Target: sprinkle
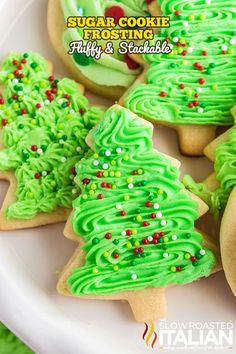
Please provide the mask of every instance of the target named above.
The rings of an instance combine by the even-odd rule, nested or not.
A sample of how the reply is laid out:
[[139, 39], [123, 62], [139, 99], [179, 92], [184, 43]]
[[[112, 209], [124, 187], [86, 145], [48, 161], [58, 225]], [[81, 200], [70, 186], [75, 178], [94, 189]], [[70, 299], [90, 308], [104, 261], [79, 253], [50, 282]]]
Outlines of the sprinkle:
[[170, 268], [171, 272], [174, 272], [172, 273], [176, 272], [176, 268], [177, 267], [173, 266]]
[[228, 48], [227, 45], [222, 45], [222, 49], [223, 51], [227, 51]]
[[152, 236], [148, 236], [148, 238], [147, 238], [149, 242], [152, 242], [153, 241], [153, 237]]
[[44, 103], [46, 106], [50, 104], [50, 101], [49, 100], [45, 100]]
[[93, 163], [94, 166], [98, 166], [99, 165], [99, 161], [98, 160], [94, 160]]
[[121, 208], [122, 210], [122, 204], [121, 203], [117, 203], [116, 205], [116, 209], [120, 210]]
[[39, 155], [43, 154], [43, 151], [40, 147], [39, 149], [38, 147], [37, 152]]
[[131, 189], [135, 188], [134, 187], [134, 186], [131, 182], [129, 185], [128, 183], [128, 188]]
[[202, 256], [206, 254], [206, 251], [203, 249], [201, 249], [199, 253], [200, 253]]
[[61, 157], [61, 162], [64, 163], [66, 162], [66, 157]]
[[79, 145], [76, 149], [77, 152], [81, 152], [81, 150], [82, 150], [80, 146]]
[[77, 190], [76, 189], [72, 189], [72, 194], [75, 194], [73, 195], [77, 194]]
[[136, 220], [140, 222], [141, 220], [142, 222], [142, 216], [140, 215], [139, 214], [136, 218]]
[[125, 195], [124, 198], [125, 201], [129, 201], [130, 200], [130, 196], [129, 195]]
[[98, 199], [103, 199], [104, 198], [103, 194], [98, 194]]
[[230, 41], [230, 43], [231, 45], [235, 45], [236, 43], [236, 38], [232, 38]]
[[188, 21], [184, 21], [183, 24], [184, 27], [188, 27], [189, 26], [189, 22]]
[[121, 172], [117, 171], [116, 173], [115, 171], [115, 176], [119, 178], [120, 176], [121, 178]]
[[204, 110], [201, 106], [199, 109], [198, 107], [198, 113], [202, 114], [203, 112], [204, 114]]
[[193, 48], [192, 47], [188, 47], [187, 49], [188, 53], [192, 53], [193, 52]]
[[198, 93], [202, 93], [202, 91], [203, 91], [201, 87], [198, 87], [197, 90]]
[[122, 231], [121, 234], [122, 236], [126, 236], [126, 231]]
[[161, 220], [161, 224], [162, 226], [166, 226], [167, 223], [166, 220]]
[[179, 40], [179, 38], [177, 37], [173, 37], [173, 42], [177, 43]]
[[103, 254], [104, 257], [107, 258], [109, 257], [109, 252], [105, 251]]
[[161, 212], [157, 212], [156, 215], [157, 218], [161, 218], [162, 217], [162, 213]]
[[116, 147], [116, 151], [119, 155], [122, 151], [122, 148], [118, 147], [117, 149]]
[[109, 165], [106, 163], [103, 164], [103, 169], [105, 170], [109, 168]]
[[154, 203], [154, 207], [153, 205], [154, 209], [158, 210], [156, 209], [160, 209], [158, 208], [160, 207], [158, 203]]
[[100, 271], [96, 268], [93, 268], [93, 273], [96, 274]]
[[120, 215], [123, 216], [127, 215], [126, 214], [126, 213], [123, 209], [121, 212], [120, 210]]
[[114, 271], [118, 271], [119, 269], [118, 265], [116, 265], [113, 267]]
[[163, 253], [163, 258], [165, 258], [169, 257], [169, 254], [166, 252]]
[[132, 280], [136, 280], [137, 279], [137, 275], [136, 274], [132, 274], [131, 277]]
[[105, 156], [111, 156], [111, 151], [110, 150], [106, 150], [105, 152]]
[[173, 241], [176, 241], [177, 239], [177, 235], [173, 235], [172, 238]]
[[71, 109], [70, 112], [70, 114], [74, 114], [75, 112], [75, 110]]
[[62, 139], [60, 139], [59, 142], [60, 145], [62, 145], [66, 142]]

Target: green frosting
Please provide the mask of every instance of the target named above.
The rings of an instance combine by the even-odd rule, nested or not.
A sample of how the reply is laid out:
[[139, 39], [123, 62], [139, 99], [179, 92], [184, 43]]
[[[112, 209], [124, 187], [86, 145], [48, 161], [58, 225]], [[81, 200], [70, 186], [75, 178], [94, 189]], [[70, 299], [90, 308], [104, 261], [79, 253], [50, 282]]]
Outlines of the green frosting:
[[[78, 84], [71, 80], [65, 78], [59, 81], [47, 76], [47, 63], [40, 55], [30, 52], [23, 55], [16, 53], [11, 54], [2, 64], [2, 71], [0, 75], [0, 81], [5, 87], [0, 108], [0, 118], [3, 128], [2, 138], [5, 149], [0, 152], [0, 171], [14, 171], [17, 181], [16, 202], [10, 205], [6, 212], [6, 219], [31, 219], [41, 212], [49, 213], [60, 207], [70, 208], [73, 200], [78, 194], [78, 190], [74, 184], [75, 171], [74, 166], [90, 150], [85, 142], [85, 138], [92, 127], [99, 121], [103, 112], [97, 107], [90, 107], [87, 100], [78, 90]], [[18, 64], [23, 60], [24, 64]], [[20, 69], [16, 68], [21, 65]]]
[[167, 158], [153, 149], [152, 138], [152, 126], [147, 124], [133, 116], [129, 111], [119, 106], [115, 106], [108, 110], [102, 122], [93, 130], [92, 139], [95, 145], [96, 154], [78, 164], [76, 181], [83, 192], [73, 203], [74, 210], [72, 222], [75, 233], [83, 238], [85, 242], [82, 248], [85, 252], [86, 257], [84, 266], [74, 269], [68, 278], [67, 283], [73, 295], [105, 295], [127, 290], [136, 290], [151, 287], [159, 287], [171, 284], [183, 284], [191, 282], [203, 276], [208, 276], [215, 262], [214, 254], [207, 249], [202, 249], [202, 235], [194, 230], [194, 221], [199, 217], [197, 203], [183, 190], [183, 186], [179, 180], [179, 170], [173, 166]]
[[[110, 55], [103, 53], [101, 59], [97, 60], [87, 61], [85, 62], [81, 60], [81, 65], [73, 58], [74, 63], [78, 69], [82, 72], [83, 75], [93, 82], [100, 85], [129, 87], [133, 83], [136, 77], [140, 73], [140, 69], [130, 69], [124, 60], [124, 56], [118, 54], [117, 49], [119, 46], [119, 41], [113, 41], [114, 48], [115, 50], [113, 55]], [[66, 21], [69, 16], [104, 16], [105, 10], [113, 6], [120, 6], [124, 11], [126, 16], [144, 16], [148, 15], [146, 0], [89, 0], [91, 1], [83, 0], [61, 0], [61, 4], [65, 20]], [[69, 28], [64, 32], [63, 41], [65, 49], [68, 53], [70, 42], [83, 40], [83, 29], [79, 28]], [[102, 40], [97, 42], [98, 45], [104, 45], [107, 41]], [[84, 45], [88, 42], [84, 41]]]
[[230, 133], [226, 142], [217, 146], [215, 153], [215, 162], [214, 167], [216, 174], [216, 178], [219, 182], [219, 187], [214, 191], [210, 191], [204, 183], [197, 183], [193, 180], [191, 176], [185, 176], [183, 181], [186, 187], [191, 191], [202, 199], [208, 204], [210, 208], [210, 212], [217, 218], [223, 213], [227, 203], [229, 197], [232, 190], [236, 185], [236, 126]]
[[196, 124], [229, 125], [233, 123], [230, 109], [236, 102], [236, 92], [235, 88], [236, 78], [236, 53], [235, 49], [236, 39], [236, 0], [213, 0], [208, 3], [204, 0], [191, 1], [167, 0], [158, 0], [163, 15], [171, 17], [170, 28], [164, 29], [156, 37], [154, 41], [168, 39], [169, 43], [173, 48], [172, 54], [149, 54], [144, 56], [145, 61], [150, 65], [146, 74], [146, 83], [137, 85], [131, 88], [125, 99], [125, 106], [135, 113], [150, 120], [178, 124]]
[[0, 322], [0, 354], [32, 354], [33, 352], [28, 348], [12, 333]]

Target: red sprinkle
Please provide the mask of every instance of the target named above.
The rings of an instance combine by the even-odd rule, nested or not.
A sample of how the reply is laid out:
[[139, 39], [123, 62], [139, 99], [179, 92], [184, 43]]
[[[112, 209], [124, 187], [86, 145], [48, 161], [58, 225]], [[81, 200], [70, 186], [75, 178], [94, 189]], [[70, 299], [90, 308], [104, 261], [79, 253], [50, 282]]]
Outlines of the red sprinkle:
[[202, 50], [202, 55], [205, 56], [207, 56], [207, 51], [205, 49], [203, 52]]
[[0, 105], [2, 105], [6, 102], [5, 101], [3, 97], [0, 97]]
[[156, 214], [154, 213], [153, 213], [149, 216], [153, 219], [156, 218]]
[[88, 185], [90, 183], [90, 179], [88, 178], [84, 178], [82, 181], [82, 182], [84, 185]]
[[144, 248], [143, 247], [139, 247], [138, 251], [139, 249], [139, 252], [143, 253], [141, 252], [144, 252]]
[[37, 102], [36, 107], [38, 109], [42, 108], [42, 106], [39, 102], [38, 104]]
[[138, 171], [137, 170], [133, 170], [132, 173], [133, 175], [137, 175], [138, 173]]
[[197, 62], [195, 62], [194, 65], [194, 67], [199, 68], [200, 64]]
[[52, 82], [56, 79], [55, 78], [52, 74], [51, 76], [49, 76], [48, 80]]
[[195, 107], [199, 105], [199, 102], [195, 100], [194, 102], [193, 100], [193, 104]]
[[191, 256], [191, 261], [193, 261], [191, 262], [196, 261], [196, 257], [195, 256]]
[[99, 170], [96, 174], [97, 177], [100, 178], [103, 176], [103, 173], [100, 171]]
[[158, 244], [158, 239], [153, 239], [152, 243], [153, 241], [153, 244]]
[[38, 148], [37, 145], [32, 145], [31, 148], [32, 151], [37, 151]]
[[139, 253], [139, 249], [137, 248], [135, 248], [134, 251], [135, 254]]
[[198, 92], [197, 94], [196, 92], [194, 95], [195, 98], [198, 98], [199, 96]]
[[126, 213], [123, 209], [121, 212], [120, 210], [120, 215], [123, 216], [127, 215], [126, 214]]
[[151, 207], [152, 205], [151, 201], [148, 201], [145, 203], [146, 207]]
[[118, 253], [114, 253], [113, 256], [115, 259], [119, 258], [119, 254]]
[[203, 85], [205, 82], [204, 78], [200, 78], [199, 80], [199, 84]]
[[69, 94], [65, 94], [64, 97], [65, 99], [69, 99], [70, 97], [70, 95]]
[[180, 89], [184, 89], [185, 87], [185, 86], [182, 82], [179, 86]]
[[182, 53], [183, 56], [186, 56], [187, 55], [187, 51], [185, 49]]
[[98, 199], [103, 199], [104, 198], [103, 194], [98, 194]]
[[143, 226], [146, 227], [149, 225], [148, 221], [143, 221]]
[[18, 65], [18, 70], [22, 70], [23, 69], [23, 65], [19, 64], [21, 65]]
[[111, 239], [112, 238], [112, 234], [110, 233], [106, 233], [105, 236], [106, 239]]
[[193, 108], [193, 106], [194, 106], [192, 102], [191, 101], [188, 105], [189, 108]]
[[119, 6], [112, 6], [108, 8], [105, 11], [105, 15], [106, 17], [110, 17], [114, 18], [115, 25], [116, 24], [118, 24], [120, 19], [120, 18], [125, 16], [125, 13], [123, 9]]
[[160, 232], [159, 234], [161, 237], [165, 235], [165, 233], [164, 232]]
[[27, 110], [25, 108], [21, 110], [21, 114], [23, 115], [27, 114]]
[[167, 93], [165, 91], [161, 91], [163, 92], [160, 92], [160, 96], [162, 97], [166, 97]]
[[158, 233], [154, 233], [153, 237], [154, 239], [158, 239], [160, 236], [160, 234]]
[[19, 76], [19, 71], [17, 70], [16, 69], [13, 73], [16, 77]]
[[131, 236], [132, 234], [132, 230], [126, 230], [126, 234], [127, 236]]
[[180, 16], [180, 12], [179, 11], [175, 11], [174, 14], [176, 16]]
[[85, 113], [85, 109], [84, 108], [80, 108], [79, 111], [80, 114], [84, 114]]
[[27, 62], [27, 61], [24, 57], [21, 61], [22, 64], [26, 64]]
[[111, 183], [107, 183], [107, 188], [112, 188], [112, 184]]
[[177, 272], [181, 271], [181, 267], [179, 266], [177, 266], [176, 269], [176, 271], [179, 271]]
[[12, 63], [14, 66], [18, 65], [18, 60], [14, 59], [12, 62]]
[[106, 182], [102, 182], [101, 185], [102, 188], [106, 188], [107, 187], [107, 183]]
[[41, 173], [37, 172], [38, 173], [35, 173], [34, 177], [35, 175], [35, 179], [40, 179], [42, 177]]
[[145, 244], [143, 245], [148, 244], [148, 239], [146, 238], [145, 237], [142, 241], [142, 243]]
[[8, 120], [6, 119], [2, 119], [1, 122], [3, 126], [6, 126], [8, 124]]

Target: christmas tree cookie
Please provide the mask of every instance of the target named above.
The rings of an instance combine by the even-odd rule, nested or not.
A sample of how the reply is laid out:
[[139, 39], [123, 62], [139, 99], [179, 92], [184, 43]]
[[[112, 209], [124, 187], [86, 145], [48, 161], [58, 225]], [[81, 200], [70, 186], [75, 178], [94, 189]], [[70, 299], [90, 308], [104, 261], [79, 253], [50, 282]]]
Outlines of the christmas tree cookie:
[[73, 81], [66, 78], [58, 80], [52, 75], [47, 61], [37, 54], [29, 52], [24, 54], [14, 53], [9, 55], [2, 65], [0, 76], [0, 83], [4, 87], [0, 101], [0, 114], [2, 149], [0, 153], [0, 178], [10, 181], [10, 187], [4, 200], [0, 214], [0, 229], [15, 229], [36, 226], [66, 220], [69, 214], [73, 199], [78, 196], [79, 190], [74, 184], [75, 164], [88, 153], [89, 149], [85, 142], [85, 138], [92, 127], [98, 122], [102, 115], [102, 110], [97, 107], [90, 107], [87, 100], [83, 95], [83, 88]]
[[236, 0], [223, 1], [219, 0], [198, 0], [189, 2], [188, 0], [179, 1], [175, 0], [166, 1], [162, 0], [155, 0], [152, 4], [153, 14], [158, 12], [154, 5], [159, 6], [159, 13], [170, 17], [170, 27], [162, 30], [160, 34], [156, 36], [155, 40], [167, 40], [172, 49], [171, 54], [145, 54], [144, 58], [146, 70], [144, 74], [122, 99], [121, 103], [134, 112], [155, 123], [172, 127], [178, 132], [181, 152], [187, 155], [201, 155], [205, 146], [214, 139], [216, 126], [228, 126], [234, 123], [229, 109], [236, 104], [236, 93], [235, 88], [236, 74], [235, 70], [236, 60], [236, 53], [235, 49], [236, 41]]
[[[236, 256], [236, 226], [235, 222], [236, 206], [236, 126], [235, 126], [219, 137], [205, 148], [205, 153], [214, 163], [215, 173], [211, 175], [202, 183], [197, 183], [189, 176], [185, 176], [184, 181], [185, 186], [191, 191], [200, 197], [209, 205], [210, 211], [216, 218], [222, 218], [220, 228], [220, 243], [222, 263], [226, 277], [235, 296], [236, 296]], [[236, 106], [231, 110], [236, 121]]]
[[178, 162], [154, 150], [152, 140], [153, 126], [117, 104], [109, 109], [101, 122], [91, 132], [87, 140], [94, 151], [92, 156], [78, 163], [76, 182], [81, 189], [81, 194], [73, 203], [74, 209], [71, 220], [73, 231], [68, 226], [66, 236], [78, 240], [81, 245], [60, 275], [58, 290], [60, 294], [99, 299], [124, 299], [128, 301], [138, 321], [153, 320], [164, 315], [165, 305], [165, 288], [170, 285], [179, 285], [188, 283], [210, 274], [216, 262], [213, 252], [214, 246], [204, 240], [201, 234], [194, 229], [194, 221], [207, 210], [203, 202], [188, 194], [179, 180]]
[[[109, 54], [103, 53], [100, 59], [96, 59], [88, 57], [81, 53], [75, 53], [71, 56], [67, 54], [70, 49], [70, 43], [74, 41], [82, 41], [85, 46], [89, 41], [83, 39], [83, 28], [68, 28], [66, 27], [68, 17], [73, 16], [80, 17], [84, 16], [107, 17], [113, 17], [117, 24], [121, 16], [135, 17], [148, 15], [147, 2], [146, 0], [72, 0], [50, 0], [48, 10], [48, 28], [51, 41], [55, 49], [74, 78], [83, 84], [92, 91], [112, 99], [118, 99], [133, 83], [139, 74], [141, 70], [140, 66], [127, 55], [122, 55], [118, 53], [118, 49], [120, 40], [113, 40], [114, 54]], [[97, 40], [97, 45], [104, 46], [109, 41], [107, 40]]]

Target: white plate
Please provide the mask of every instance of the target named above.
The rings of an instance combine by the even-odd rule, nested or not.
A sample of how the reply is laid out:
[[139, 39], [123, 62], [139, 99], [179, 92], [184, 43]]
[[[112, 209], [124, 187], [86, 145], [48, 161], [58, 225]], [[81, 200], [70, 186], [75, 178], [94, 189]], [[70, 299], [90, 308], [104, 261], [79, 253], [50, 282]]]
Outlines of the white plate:
[[[63, 224], [35, 229], [11, 232], [0, 232], [0, 320], [6, 324], [36, 352], [43, 354], [57, 354], [128, 353], [143, 353], [148, 349], [142, 339], [143, 325], [135, 323], [128, 305], [122, 302], [110, 301], [94, 301], [66, 298], [58, 295], [55, 289], [56, 279], [56, 271], [62, 268], [72, 254], [76, 245], [63, 237]], [[55, 63], [55, 70], [57, 75], [65, 74], [63, 66], [50, 45], [47, 34], [46, 21], [47, 0], [0, 0], [0, 56], [2, 60], [6, 54], [13, 50], [25, 51], [31, 49], [41, 53]], [[169, 321], [223, 321], [236, 320], [235, 310], [235, 301], [221, 272], [209, 278], [186, 286], [169, 289], [167, 293]], [[191, 172], [195, 178], [200, 179], [206, 176], [212, 169], [211, 163], [203, 158], [192, 159], [180, 157], [178, 150], [175, 133], [171, 130], [163, 128], [155, 131], [155, 146], [162, 151], [180, 159], [183, 163], [182, 172]], [[1, 201], [7, 188], [7, 184], [1, 181]], [[104, 103], [104, 101], [89, 95], [93, 102]], [[176, 350], [175, 353], [184, 353], [184, 350]], [[227, 349], [220, 353], [229, 353]], [[198, 353], [198, 349], [191, 352]]]

